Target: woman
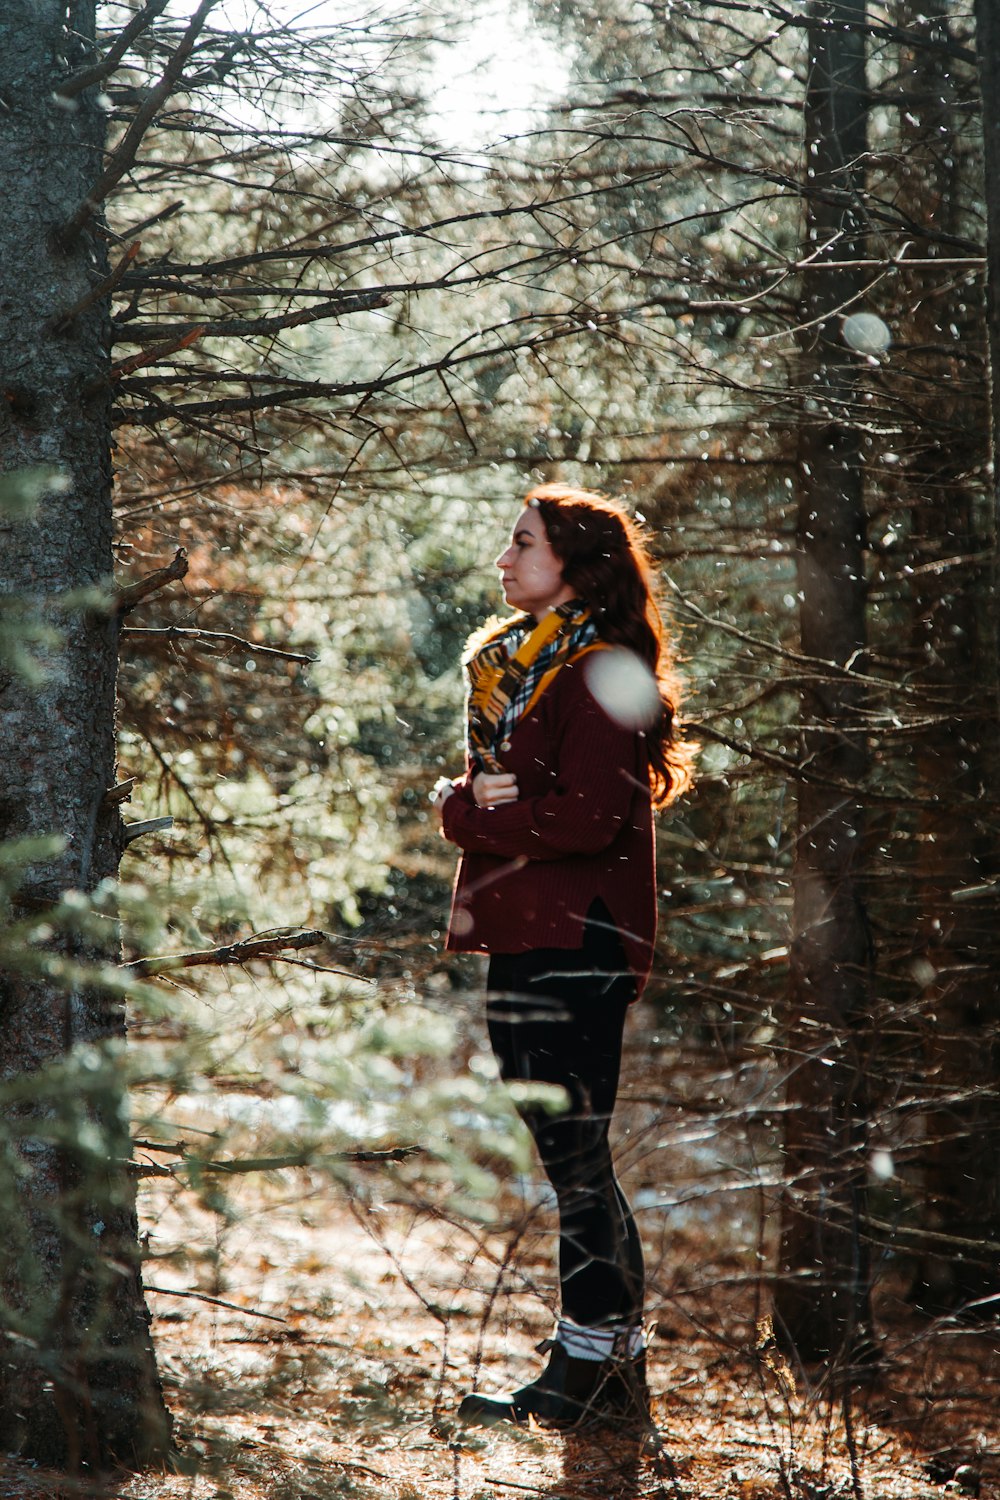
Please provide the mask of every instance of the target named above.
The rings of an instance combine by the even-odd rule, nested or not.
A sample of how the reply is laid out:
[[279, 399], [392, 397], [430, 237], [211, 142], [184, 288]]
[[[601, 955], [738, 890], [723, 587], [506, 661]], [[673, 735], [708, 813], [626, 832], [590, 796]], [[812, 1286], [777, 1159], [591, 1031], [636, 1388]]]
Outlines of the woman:
[[533, 1382], [503, 1399], [468, 1395], [458, 1415], [468, 1423], [535, 1420], [553, 1427], [646, 1413], [642, 1250], [633, 1215], [614, 1173], [608, 1135], [617, 1089], [625, 1016], [650, 972], [656, 921], [652, 807], [670, 802], [690, 781], [690, 752], [675, 736], [676, 685], [643, 537], [620, 506], [596, 494], [562, 485], [533, 489], [497, 564], [512, 618], [491, 622], [469, 642], [468, 761], [466, 775], [434, 789], [444, 836], [462, 849], [447, 946], [490, 954], [487, 987], [489, 1032], [503, 1080], [560, 1085], [568, 1099], [563, 1112], [521, 1108], [559, 1202], [561, 1314], [544, 1372]]

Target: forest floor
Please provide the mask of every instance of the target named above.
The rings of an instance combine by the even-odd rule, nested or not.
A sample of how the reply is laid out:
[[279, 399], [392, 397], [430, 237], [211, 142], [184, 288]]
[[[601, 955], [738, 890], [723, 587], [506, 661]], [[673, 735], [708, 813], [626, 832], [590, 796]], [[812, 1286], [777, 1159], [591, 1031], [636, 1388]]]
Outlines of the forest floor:
[[997, 1332], [918, 1320], [886, 1278], [878, 1297], [884, 1356], [877, 1375], [861, 1388], [830, 1390], [801, 1371], [794, 1377], [759, 1341], [763, 1293], [757, 1267], [769, 1251], [761, 1195], [767, 1174], [730, 1126], [710, 1077], [686, 1086], [680, 1070], [669, 1091], [677, 1111], [665, 1119], [659, 1090], [627, 1089], [621, 1111], [618, 1155], [643, 1228], [650, 1280], [652, 1425], [647, 1433], [460, 1429], [453, 1418], [462, 1393], [477, 1385], [490, 1392], [530, 1379], [540, 1362], [533, 1346], [552, 1330], [552, 1209], [530, 1182], [505, 1187], [488, 1223], [454, 1211], [445, 1192], [422, 1183], [417, 1159], [400, 1171], [363, 1167], [345, 1188], [309, 1170], [241, 1179], [222, 1214], [155, 1181], [144, 1189], [142, 1211], [155, 1255], [146, 1269], [161, 1375], [175, 1423], [176, 1471], [80, 1483], [11, 1462], [0, 1468], [1, 1500], [66, 1500], [85, 1493], [109, 1500], [525, 1500], [835, 1500], [938, 1500], [963, 1494], [1000, 1498], [1000, 1353]]

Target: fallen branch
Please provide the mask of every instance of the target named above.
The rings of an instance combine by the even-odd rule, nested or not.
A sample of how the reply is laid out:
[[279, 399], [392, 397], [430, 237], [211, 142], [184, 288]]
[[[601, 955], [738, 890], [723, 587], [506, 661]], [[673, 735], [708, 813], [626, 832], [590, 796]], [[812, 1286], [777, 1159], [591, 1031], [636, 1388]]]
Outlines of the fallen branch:
[[355, 1164], [401, 1161], [421, 1152], [423, 1148], [414, 1145], [378, 1150], [360, 1150], [329, 1153], [320, 1153], [308, 1148], [281, 1156], [240, 1159], [204, 1160], [188, 1157], [184, 1162], [201, 1172], [224, 1175], [241, 1175], [300, 1167], [321, 1166], [333, 1162]]
[[168, 1165], [152, 1162], [129, 1161], [129, 1173], [136, 1178], [169, 1177], [176, 1179], [179, 1170], [186, 1168], [197, 1174], [242, 1175], [296, 1168], [337, 1164], [381, 1164], [399, 1162], [421, 1153], [425, 1149], [415, 1144], [382, 1149], [356, 1149], [330, 1153], [307, 1148], [278, 1156], [253, 1158], [209, 1159], [190, 1154], [185, 1143], [179, 1142], [168, 1146], [136, 1140], [133, 1144], [136, 1149], [175, 1155], [179, 1158], [177, 1163]]
[[256, 644], [228, 632], [205, 630], [192, 627], [173, 626], [152, 628], [125, 626], [122, 635], [147, 637], [158, 636], [166, 639], [189, 641], [195, 645], [204, 642], [210, 645], [217, 642], [230, 644], [254, 655], [272, 657], [303, 664], [311, 664], [318, 659], [308, 655]]
[[205, 1294], [195, 1292], [155, 1286], [146, 1284], [144, 1288], [146, 1292], [201, 1301], [249, 1316], [285, 1324], [287, 1320], [279, 1316], [265, 1313]]
[[188, 570], [188, 559], [186, 549], [179, 547], [170, 563], [163, 567], [155, 570], [143, 578], [116, 590], [111, 600], [111, 612], [123, 617], [149, 595], [170, 583], [184, 577]]
[[284, 949], [298, 950], [319, 945], [328, 941], [328, 935], [320, 930], [306, 930], [301, 932], [271, 936], [255, 936], [216, 948], [174, 955], [153, 956], [132, 961], [124, 967], [137, 976], [145, 977], [197, 966], [243, 964], [255, 959], [280, 958]]

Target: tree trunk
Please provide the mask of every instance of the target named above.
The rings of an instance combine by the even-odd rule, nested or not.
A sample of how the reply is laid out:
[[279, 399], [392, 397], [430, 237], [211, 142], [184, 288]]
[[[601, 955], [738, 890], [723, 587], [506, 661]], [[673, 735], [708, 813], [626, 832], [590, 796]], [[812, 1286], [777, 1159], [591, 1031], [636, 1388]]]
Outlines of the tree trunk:
[[863, 468], [859, 437], [850, 412], [855, 358], [844, 345], [837, 310], [849, 305], [859, 289], [858, 270], [842, 263], [858, 259], [861, 231], [860, 174], [866, 148], [865, 13], [861, 0], [811, 5], [810, 65], [805, 117], [807, 177], [806, 254], [815, 258], [803, 292], [800, 379], [804, 408], [800, 424], [797, 553], [802, 651], [831, 664], [828, 675], [818, 671], [802, 694], [802, 780], [798, 796], [789, 1015], [785, 1034], [790, 1056], [779, 1267], [774, 1302], [776, 1334], [806, 1361], [859, 1353], [869, 1329], [869, 1269], [863, 1223], [867, 1110], [863, 1058], [864, 1023], [870, 1014], [870, 940], [859, 876], [865, 829], [859, 788], [867, 768], [867, 749], [858, 718], [859, 690], [848, 674], [864, 664], [865, 618]]
[[[914, 239], [911, 256], [932, 262], [902, 285], [907, 340], [915, 350], [905, 397], [917, 425], [907, 437], [915, 648], [911, 682], [930, 691], [924, 726], [913, 735], [920, 792], [926, 804], [919, 821], [915, 865], [919, 954], [924, 973], [926, 1097], [932, 1106], [924, 1125], [921, 1228], [941, 1238], [924, 1240], [912, 1299], [931, 1313], [968, 1309], [1000, 1292], [1000, 979], [998, 942], [998, 841], [989, 818], [978, 815], [997, 783], [996, 563], [991, 569], [980, 492], [968, 479], [985, 467], [987, 418], [982, 389], [982, 307], [976, 291], [934, 269], [935, 233], [961, 233], [961, 169], [956, 148], [954, 66], [941, 49], [949, 41], [946, 20], [907, 15], [906, 30], [933, 43], [904, 57], [900, 73], [914, 97], [900, 99], [910, 176], [899, 199], [912, 224], [926, 223], [929, 240]], [[994, 277], [1000, 230], [1000, 117], [998, 109], [1000, 13], [995, 3], [977, 5], [990, 249], [988, 287], [994, 373], [1000, 349]], [[971, 182], [966, 199], [976, 201], [981, 184]], [[993, 1317], [990, 1300], [980, 1311]]]
[[987, 213], [987, 282], [988, 334], [990, 355], [992, 485], [994, 532], [994, 586], [995, 628], [1000, 637], [1000, 458], [1000, 0], [975, 0], [976, 44], [980, 81], [984, 158], [984, 194]]
[[[105, 117], [93, 87], [68, 106], [54, 98], [58, 82], [94, 55], [94, 0], [6, 0], [0, 22], [0, 96], [4, 143], [0, 163], [0, 306], [3, 322], [2, 465], [8, 471], [41, 464], [58, 469], [62, 483], [49, 488], [33, 521], [10, 526], [0, 545], [0, 593], [20, 599], [57, 634], [40, 649], [46, 677], [37, 688], [16, 680], [0, 681], [0, 838], [57, 834], [63, 850], [30, 866], [15, 902], [21, 913], [51, 909], [66, 890], [90, 892], [116, 871], [121, 848], [119, 815], [102, 800], [114, 780], [114, 722], [117, 628], [110, 616], [63, 603], [70, 591], [106, 584], [112, 572], [108, 301], [102, 297], [61, 326], [57, 319], [86, 296], [106, 273], [104, 240], [92, 229], [63, 244], [58, 231], [100, 173]], [[143, 1463], [166, 1448], [168, 1432], [141, 1284], [126, 1111], [111, 1068], [72, 1063], [83, 1050], [125, 1037], [122, 1007], [70, 974], [59, 982], [0, 975], [0, 1199], [5, 1224], [0, 1256], [0, 1445], [46, 1464]], [[54, 958], [90, 962], [113, 956], [118, 940], [57, 934], [50, 940]]]

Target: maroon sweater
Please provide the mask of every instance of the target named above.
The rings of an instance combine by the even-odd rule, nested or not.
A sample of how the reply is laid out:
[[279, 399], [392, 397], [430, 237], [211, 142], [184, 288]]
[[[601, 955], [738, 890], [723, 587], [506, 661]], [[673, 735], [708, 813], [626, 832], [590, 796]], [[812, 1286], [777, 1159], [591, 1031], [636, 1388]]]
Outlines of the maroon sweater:
[[656, 919], [653, 831], [647, 756], [642, 736], [613, 722], [588, 691], [583, 658], [565, 665], [532, 709], [516, 723], [501, 763], [517, 777], [519, 800], [492, 808], [477, 807], [471, 787], [471, 767], [442, 807], [444, 836], [463, 850], [454, 890], [448, 949], [513, 954], [544, 947], [573, 949], [582, 946], [586, 912], [596, 897], [604, 900], [623, 938], [628, 959], [641, 989], [650, 970]]

